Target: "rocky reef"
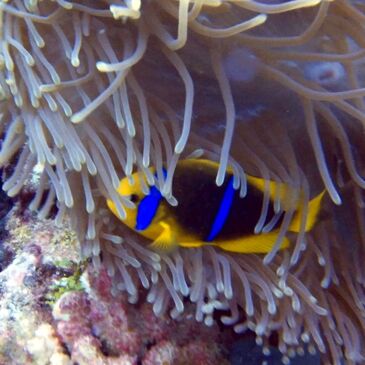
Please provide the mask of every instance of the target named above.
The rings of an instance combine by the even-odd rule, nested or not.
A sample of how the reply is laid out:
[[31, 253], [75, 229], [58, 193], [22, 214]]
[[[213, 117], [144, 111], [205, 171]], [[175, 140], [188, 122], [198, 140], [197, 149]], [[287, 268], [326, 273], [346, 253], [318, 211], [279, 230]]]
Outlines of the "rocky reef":
[[142, 301], [140, 305], [130, 305], [123, 295], [112, 296], [110, 290], [111, 280], [104, 269], [98, 272], [80, 261], [78, 242], [66, 223], [61, 227], [57, 227], [52, 220], [40, 220], [28, 211], [22, 212], [18, 202], [3, 220], [4, 231], [1, 246], [0, 299], [0, 365], [50, 364], [55, 365], [78, 364], [108, 365], [207, 364], [229, 364], [228, 346], [231, 339], [230, 330], [226, 329], [222, 332], [217, 325], [209, 327], [195, 321], [192, 306], [185, 314], [184, 318], [177, 322], [168, 317], [158, 318], [154, 315], [150, 304]]

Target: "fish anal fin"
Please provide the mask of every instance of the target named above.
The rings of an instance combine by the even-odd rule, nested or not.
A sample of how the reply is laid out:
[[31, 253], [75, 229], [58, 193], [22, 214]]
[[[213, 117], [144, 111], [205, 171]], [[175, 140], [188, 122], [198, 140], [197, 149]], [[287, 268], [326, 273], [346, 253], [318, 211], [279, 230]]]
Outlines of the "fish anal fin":
[[176, 238], [176, 236], [173, 231], [170, 225], [164, 222], [160, 222], [159, 225], [163, 227], [162, 231], [158, 237], [149, 245], [150, 248], [156, 251], [163, 252], [170, 252], [174, 250], [178, 245]]
[[[264, 234], [264, 233], [256, 235], [251, 235], [239, 238], [239, 239], [225, 241], [223, 242], [214, 242], [211, 244], [222, 249], [222, 250], [239, 253], [266, 253], [270, 252], [275, 244], [279, 234], [280, 233], [276, 230], [269, 233]], [[289, 246], [290, 242], [287, 237], [284, 237], [280, 248], [281, 249], [287, 248]]]
[[[319, 194], [311, 200], [309, 201], [308, 206], [308, 212], [306, 216], [305, 231], [306, 232], [310, 231], [316, 223], [317, 219], [321, 206], [322, 200], [326, 191], [324, 190]], [[301, 222], [302, 217], [303, 213], [303, 208], [302, 203], [290, 224], [289, 230], [296, 233], [300, 232]]]
[[210, 243], [208, 243], [201, 241], [184, 241], [186, 242], [181, 242], [180, 241], [179, 246], [186, 248], [192, 248], [201, 247], [206, 245], [210, 245]]

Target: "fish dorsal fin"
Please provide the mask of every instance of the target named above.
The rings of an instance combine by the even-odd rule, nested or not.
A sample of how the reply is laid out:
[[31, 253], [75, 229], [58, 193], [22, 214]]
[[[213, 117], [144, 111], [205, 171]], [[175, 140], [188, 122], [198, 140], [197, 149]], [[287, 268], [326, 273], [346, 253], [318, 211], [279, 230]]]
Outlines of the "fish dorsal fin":
[[[179, 161], [179, 165], [181, 166], [185, 165], [191, 167], [193, 166], [198, 168], [201, 167], [205, 167], [207, 170], [214, 171], [215, 174], [217, 174], [219, 169], [220, 164], [218, 162], [202, 158], [198, 158], [200, 159], [187, 159]], [[233, 169], [229, 166], [227, 166], [226, 174], [231, 175], [233, 174]]]
[[[287, 211], [291, 209], [296, 209], [300, 197], [298, 193], [298, 189], [292, 186], [279, 182], [269, 180], [268, 183], [270, 200], [273, 202], [279, 198], [280, 203], [282, 210]], [[209, 160], [203, 159], [199, 159], [193, 160], [185, 160], [182, 162], [192, 165], [197, 164], [195, 165], [201, 166], [203, 165], [207, 168], [212, 169], [218, 171], [219, 167], [219, 163]], [[257, 189], [263, 193], [265, 192], [266, 179], [262, 178], [256, 177], [246, 174], [246, 177], [249, 184]], [[227, 173], [232, 176], [233, 170], [229, 165], [227, 168]]]
[[[295, 209], [298, 204], [299, 195], [297, 189], [286, 184], [270, 180], [268, 181], [269, 195], [270, 199], [273, 203], [278, 197], [279, 199], [282, 210], [287, 211], [291, 209]], [[265, 186], [267, 182], [265, 179], [251, 176], [250, 175], [246, 175], [248, 183], [253, 186], [264, 194], [265, 192]]]

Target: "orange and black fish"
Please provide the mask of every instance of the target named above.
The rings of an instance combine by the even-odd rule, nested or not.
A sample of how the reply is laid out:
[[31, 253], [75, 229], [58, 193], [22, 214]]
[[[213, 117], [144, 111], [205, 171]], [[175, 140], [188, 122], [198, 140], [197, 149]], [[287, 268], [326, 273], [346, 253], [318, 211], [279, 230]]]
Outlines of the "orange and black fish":
[[[128, 198], [136, 205], [136, 209], [126, 208], [126, 219], [122, 220], [125, 225], [152, 241], [152, 248], [162, 251], [170, 251], [176, 246], [187, 247], [215, 246], [227, 251], [242, 253], [265, 253], [270, 252], [277, 239], [285, 211], [292, 209], [294, 213], [288, 231], [299, 233], [303, 211], [303, 197], [285, 184], [269, 181], [270, 201], [267, 214], [267, 220], [272, 222], [269, 232], [260, 232], [255, 235], [255, 228], [260, 218], [265, 189], [265, 180], [260, 178], [247, 175], [247, 193], [244, 198], [240, 197], [239, 192], [233, 188], [233, 171], [228, 169], [224, 182], [221, 186], [217, 186], [215, 181], [219, 165], [212, 161], [201, 159], [189, 159], [179, 161], [174, 174], [172, 192], [178, 203], [175, 207], [166, 201], [156, 186], [152, 186], [148, 195], [143, 193], [139, 174], [132, 174], [133, 185], [128, 178], [122, 179], [117, 191], [121, 195]], [[324, 191], [309, 201], [305, 227], [306, 232], [311, 230], [316, 223]], [[112, 200], [107, 200], [108, 206], [114, 214], [118, 216], [115, 205]], [[285, 236], [282, 242], [281, 249], [289, 247], [289, 239]], [[275, 213], [274, 202], [279, 198], [281, 211]], [[154, 167], [150, 172], [155, 173]]]

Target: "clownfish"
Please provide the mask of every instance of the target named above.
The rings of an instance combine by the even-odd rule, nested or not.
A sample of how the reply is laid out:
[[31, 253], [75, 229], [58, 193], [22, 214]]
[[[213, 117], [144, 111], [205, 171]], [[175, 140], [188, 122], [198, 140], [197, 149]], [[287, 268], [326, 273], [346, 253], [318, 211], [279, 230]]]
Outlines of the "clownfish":
[[[296, 233], [300, 231], [303, 208], [303, 203], [300, 198], [293, 199], [293, 190], [282, 183], [269, 181], [270, 199], [267, 215], [267, 222], [272, 221], [269, 233], [264, 231], [255, 234], [255, 228], [260, 217], [265, 189], [265, 180], [260, 178], [247, 175], [247, 194], [243, 199], [233, 185], [233, 173], [232, 169], [227, 170], [224, 182], [221, 186], [217, 186], [215, 181], [219, 165], [213, 161], [201, 159], [189, 159], [178, 162], [173, 178], [172, 189], [174, 197], [178, 201], [176, 206], [170, 205], [156, 186], [151, 186], [149, 194], [144, 195], [139, 173], [132, 174], [132, 180], [123, 177], [117, 190], [120, 195], [129, 199], [135, 204], [136, 208], [126, 207], [126, 218], [122, 219], [118, 215], [114, 202], [107, 198], [107, 204], [110, 210], [127, 226], [152, 241], [151, 247], [159, 251], [168, 252], [178, 246], [187, 247], [215, 246], [227, 251], [242, 253], [269, 253], [276, 242], [285, 211], [291, 209], [294, 213], [288, 231]], [[308, 202], [305, 226], [305, 232], [310, 231], [316, 223], [324, 191]], [[279, 189], [279, 196], [281, 212], [275, 212], [274, 205], [278, 198], [277, 189]], [[288, 248], [290, 240], [284, 236], [280, 249]], [[153, 174], [156, 169], [150, 168]]]

